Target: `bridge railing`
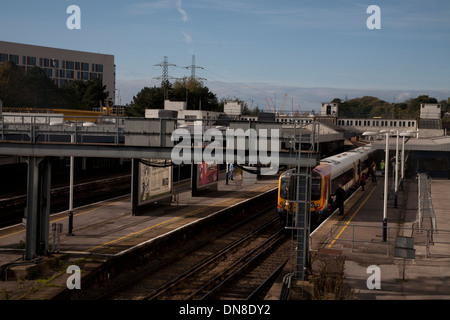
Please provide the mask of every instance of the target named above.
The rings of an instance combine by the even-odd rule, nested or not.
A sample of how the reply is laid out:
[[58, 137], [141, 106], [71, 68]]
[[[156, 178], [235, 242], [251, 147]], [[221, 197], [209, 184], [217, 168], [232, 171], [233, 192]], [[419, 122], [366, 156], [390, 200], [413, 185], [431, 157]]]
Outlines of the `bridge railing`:
[[88, 142], [95, 139], [90, 138], [84, 141], [87, 136], [92, 137], [107, 137], [107, 139], [103, 139], [102, 143], [113, 143], [117, 144], [121, 142], [124, 128], [124, 118], [115, 117], [71, 116], [67, 116], [60, 114], [15, 114], [7, 115], [3, 114], [0, 118], [0, 141], [6, 141], [43, 142]]

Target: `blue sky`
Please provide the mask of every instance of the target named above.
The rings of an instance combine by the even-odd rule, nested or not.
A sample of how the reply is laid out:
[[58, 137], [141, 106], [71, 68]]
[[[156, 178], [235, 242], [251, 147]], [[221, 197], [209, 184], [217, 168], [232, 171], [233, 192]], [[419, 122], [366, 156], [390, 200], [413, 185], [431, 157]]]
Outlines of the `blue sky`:
[[[154, 78], [160, 76], [163, 69], [154, 65], [163, 61], [164, 56], [178, 66], [169, 68], [169, 75], [175, 77], [189, 76], [192, 54], [196, 59], [196, 64], [205, 69], [196, 69], [196, 75], [207, 79], [204, 83], [221, 98], [237, 97], [265, 109], [265, 97], [281, 106], [287, 92], [287, 104], [301, 105], [304, 110], [318, 109], [321, 102], [338, 98], [373, 95], [389, 101], [399, 101], [422, 94], [428, 94], [441, 100], [450, 97], [450, 0], [419, 1], [307, 0], [170, 0], [142, 1], [69, 0], [40, 1], [18, 0], [2, 4], [0, 15], [0, 40], [77, 50], [114, 54], [117, 67], [117, 83], [122, 103], [127, 103], [144, 86], [160, 85]], [[81, 8], [81, 30], [70, 30], [66, 28], [67, 7], [74, 4]], [[369, 30], [365, 24], [371, 14], [366, 13], [367, 7], [374, 4], [381, 8], [381, 30]]]

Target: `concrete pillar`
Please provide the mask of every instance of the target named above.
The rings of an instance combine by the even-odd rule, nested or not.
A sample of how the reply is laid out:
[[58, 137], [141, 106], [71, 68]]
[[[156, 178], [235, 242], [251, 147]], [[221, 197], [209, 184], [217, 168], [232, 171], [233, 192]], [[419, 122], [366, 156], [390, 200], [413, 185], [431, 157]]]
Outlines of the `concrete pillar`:
[[25, 211], [26, 235], [25, 260], [30, 260], [47, 252], [49, 245], [49, 221], [50, 207], [51, 177], [51, 163], [48, 158], [36, 157], [28, 157], [26, 161], [28, 165], [27, 190], [27, 205]]

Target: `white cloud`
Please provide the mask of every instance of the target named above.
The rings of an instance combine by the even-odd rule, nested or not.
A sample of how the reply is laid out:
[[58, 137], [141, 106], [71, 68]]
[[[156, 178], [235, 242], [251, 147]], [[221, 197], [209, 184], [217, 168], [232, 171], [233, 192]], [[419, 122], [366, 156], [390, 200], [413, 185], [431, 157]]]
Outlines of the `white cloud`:
[[183, 0], [177, 0], [176, 6], [177, 4], [177, 9], [180, 13], [182, 17], [182, 21], [185, 22], [189, 19], [188, 18], [186, 11], [181, 8], [181, 1]]
[[[285, 111], [295, 110], [308, 111], [313, 110], [317, 112], [320, 111], [321, 103], [330, 101], [335, 98], [339, 98], [344, 100], [346, 95], [349, 100], [354, 98], [366, 96], [373, 96], [388, 102], [402, 102], [410, 98], [415, 98], [421, 95], [428, 95], [435, 98], [439, 101], [446, 99], [450, 96], [450, 90], [388, 90], [366, 89], [352, 89], [324, 87], [309, 88], [305, 87], [286, 86], [268, 83], [246, 83], [215, 81], [207, 81], [203, 83], [216, 95], [219, 100], [223, 98], [229, 99], [238, 98], [246, 102], [250, 108], [253, 103], [253, 107], [258, 105], [260, 109], [266, 111], [266, 98], [275, 104], [275, 93], [277, 110], [282, 110], [284, 99], [284, 94], [287, 93], [287, 98], [285, 104]], [[117, 83], [117, 87], [120, 91], [122, 104], [130, 103], [135, 95], [146, 86], [160, 86], [157, 81], [149, 79], [123, 80], [118, 79]]]
[[158, 10], [170, 8], [171, 4], [173, 7], [173, 2], [170, 1], [172, 0], [160, 0], [156, 1], [144, 3], [131, 4], [128, 8], [128, 13], [134, 15], [143, 15], [156, 12]]
[[183, 31], [182, 32], [182, 33], [187, 43], [191, 43], [192, 41], [192, 39], [190, 35]]

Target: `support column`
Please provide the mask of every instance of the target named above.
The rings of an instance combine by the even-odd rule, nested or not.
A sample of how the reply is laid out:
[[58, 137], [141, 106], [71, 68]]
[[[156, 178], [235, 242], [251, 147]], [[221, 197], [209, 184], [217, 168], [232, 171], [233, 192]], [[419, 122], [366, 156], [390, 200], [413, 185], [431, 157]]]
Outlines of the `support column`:
[[38, 256], [43, 255], [48, 251], [49, 228], [50, 201], [51, 183], [51, 163], [48, 158], [28, 157], [26, 161], [28, 164], [27, 191], [27, 205], [25, 211], [26, 235], [25, 260], [30, 260]]
[[138, 213], [138, 208], [139, 202], [138, 204], [139, 190], [139, 159], [132, 159], [131, 178], [131, 195], [132, 211], [132, 215], [137, 215]]

